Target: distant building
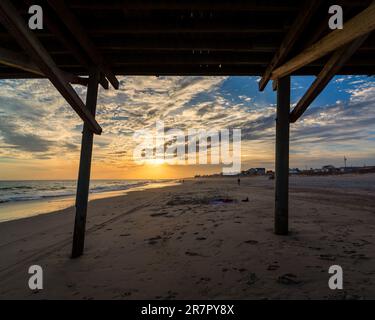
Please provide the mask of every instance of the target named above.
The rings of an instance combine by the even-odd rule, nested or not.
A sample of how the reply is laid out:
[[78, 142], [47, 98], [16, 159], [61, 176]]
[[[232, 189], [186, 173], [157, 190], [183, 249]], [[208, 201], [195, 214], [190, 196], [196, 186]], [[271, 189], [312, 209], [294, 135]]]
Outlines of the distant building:
[[266, 173], [266, 169], [264, 168], [251, 168], [249, 169], [241, 172], [243, 173], [240, 173], [244, 176], [248, 176], [261, 175], [265, 175]]
[[327, 165], [322, 167], [322, 172], [325, 173], [333, 173], [338, 171], [338, 169], [337, 169], [332, 165]]
[[244, 172], [245, 177], [246, 176], [250, 176], [258, 174], [257, 173], [256, 169], [255, 168], [251, 168], [247, 170]]
[[264, 168], [256, 168], [258, 176], [259, 175], [265, 175], [266, 173], [266, 169]]
[[289, 174], [294, 175], [300, 174], [302, 172], [297, 168], [290, 168], [289, 170]]

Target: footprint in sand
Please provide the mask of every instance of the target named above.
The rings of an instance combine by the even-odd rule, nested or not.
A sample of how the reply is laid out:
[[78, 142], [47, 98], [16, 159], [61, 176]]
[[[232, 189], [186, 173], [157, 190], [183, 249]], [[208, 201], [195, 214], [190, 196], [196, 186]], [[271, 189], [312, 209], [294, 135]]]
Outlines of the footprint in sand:
[[259, 279], [255, 273], [251, 272], [248, 277], [247, 279], [249, 280], [245, 283], [248, 285], [252, 285], [258, 281]]
[[148, 241], [148, 244], [153, 245], [158, 243], [158, 241], [162, 239], [161, 236], [155, 236], [157, 237], [148, 238], [150, 239], [145, 239], [145, 241]]
[[351, 257], [351, 259], [364, 260], [369, 260], [372, 258], [370, 258], [364, 254], [353, 254]]
[[289, 273], [283, 275], [278, 277], [277, 282], [282, 284], [289, 285], [293, 285], [301, 283], [301, 281], [297, 279], [297, 276], [293, 274]]
[[129, 292], [125, 292], [120, 295], [121, 299], [122, 298], [130, 297], [132, 294], [132, 292], [128, 291]]
[[272, 265], [274, 264], [270, 265], [267, 267], [268, 272], [269, 271], [274, 271], [279, 269], [281, 267], [277, 265]]
[[258, 244], [258, 241], [254, 240], [246, 240], [248, 241], [244, 241], [244, 243], [253, 245]]
[[196, 280], [196, 284], [206, 283], [211, 281], [211, 278], [207, 277], [201, 277], [197, 282]]
[[365, 240], [359, 239], [360, 242], [355, 242], [351, 243], [353, 244], [353, 246], [357, 247], [361, 247], [372, 243], [370, 242]]
[[336, 257], [334, 255], [328, 254], [321, 254], [319, 257], [319, 259], [323, 260], [332, 261], [336, 260]]
[[309, 246], [308, 248], [310, 249], [319, 251], [323, 249], [319, 247], [317, 247]]
[[149, 215], [152, 217], [158, 217], [168, 215], [168, 212], [156, 212], [158, 213], [153, 213]]
[[197, 237], [196, 240], [201, 241], [206, 240], [206, 237]]
[[194, 256], [205, 257], [203, 255], [196, 252], [190, 251], [186, 251], [185, 254], [189, 256]]

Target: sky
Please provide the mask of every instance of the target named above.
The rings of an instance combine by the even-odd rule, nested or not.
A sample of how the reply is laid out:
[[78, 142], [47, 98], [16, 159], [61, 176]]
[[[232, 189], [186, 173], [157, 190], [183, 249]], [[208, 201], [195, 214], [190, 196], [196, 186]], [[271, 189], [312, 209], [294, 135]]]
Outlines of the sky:
[[[241, 155], [242, 169], [257, 167], [274, 168], [274, 155], [276, 96], [269, 85], [263, 93], [258, 91], [258, 77], [120, 77], [120, 90], [100, 90], [96, 117], [103, 130], [103, 134], [94, 138], [92, 179], [146, 179], [179, 178], [222, 171], [219, 165], [170, 165], [162, 163], [147, 163], [141, 166], [133, 161], [133, 151], [137, 144], [133, 136], [138, 130], [155, 128], [156, 121], [163, 121], [166, 128], [179, 129], [185, 132], [189, 129], [210, 129], [214, 130], [240, 128], [242, 133]], [[47, 80], [0, 80], [0, 180], [57, 179], [77, 179], [82, 125], [82, 121]], [[347, 166], [375, 165], [375, 78], [364, 76], [336, 76], [298, 122], [291, 125], [290, 167], [308, 168], [326, 165], [344, 166], [344, 155], [348, 159]], [[314, 79], [313, 77], [292, 77], [292, 108], [302, 96]], [[86, 87], [75, 86], [77, 93], [85, 100]]]

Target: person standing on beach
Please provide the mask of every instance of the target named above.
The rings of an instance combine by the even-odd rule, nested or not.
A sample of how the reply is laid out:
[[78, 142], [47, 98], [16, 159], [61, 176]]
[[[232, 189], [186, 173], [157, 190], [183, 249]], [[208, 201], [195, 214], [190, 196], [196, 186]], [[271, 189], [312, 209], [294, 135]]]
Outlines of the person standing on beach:
[[237, 180], [239, 187], [241, 182], [240, 180], [240, 177], [239, 176]]

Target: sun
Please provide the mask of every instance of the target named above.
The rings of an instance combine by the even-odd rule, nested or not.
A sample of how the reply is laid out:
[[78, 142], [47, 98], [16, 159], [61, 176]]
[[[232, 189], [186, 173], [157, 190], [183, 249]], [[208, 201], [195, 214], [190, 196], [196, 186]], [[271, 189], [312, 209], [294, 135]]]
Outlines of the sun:
[[159, 166], [165, 164], [165, 163], [164, 159], [149, 159], [145, 161], [145, 164], [153, 166]]

